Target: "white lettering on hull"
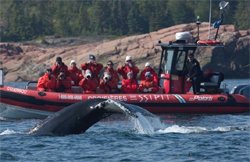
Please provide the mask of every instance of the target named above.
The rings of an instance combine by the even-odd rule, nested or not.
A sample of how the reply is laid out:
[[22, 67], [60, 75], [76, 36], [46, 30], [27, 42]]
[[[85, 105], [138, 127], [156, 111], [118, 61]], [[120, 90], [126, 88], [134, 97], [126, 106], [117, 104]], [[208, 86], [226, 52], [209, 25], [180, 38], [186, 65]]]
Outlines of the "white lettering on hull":
[[27, 90], [16, 88], [11, 87], [7, 87], [7, 91], [9, 91], [22, 94], [27, 94]]
[[213, 101], [213, 97], [211, 96], [201, 96], [195, 95], [194, 97], [190, 98], [189, 97], [189, 101]]
[[60, 94], [59, 97], [59, 99], [64, 100], [82, 100], [82, 96], [80, 95], [74, 95], [64, 94]]

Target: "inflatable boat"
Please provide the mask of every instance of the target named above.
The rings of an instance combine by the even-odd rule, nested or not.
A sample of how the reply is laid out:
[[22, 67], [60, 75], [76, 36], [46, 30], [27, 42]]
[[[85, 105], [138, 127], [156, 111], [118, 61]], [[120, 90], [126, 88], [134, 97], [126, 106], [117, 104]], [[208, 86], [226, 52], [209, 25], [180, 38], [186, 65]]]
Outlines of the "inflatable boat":
[[3, 81], [0, 82], [2, 84], [0, 88], [0, 100], [1, 104], [0, 109], [0, 117], [19, 119], [17, 118], [44, 118], [52, 113], [57, 111], [69, 105], [79, 101], [84, 101], [90, 99], [102, 98], [107, 99], [111, 99], [137, 105], [155, 114], [178, 113], [213, 113], [217, 114], [228, 113], [240, 113], [249, 112], [250, 108], [249, 91], [249, 85], [238, 85], [231, 94], [220, 88], [221, 83], [223, 80], [223, 74], [218, 72], [214, 72], [205, 81], [201, 83], [201, 94], [197, 95], [189, 92], [190, 86], [188, 87], [185, 76], [185, 66], [188, 54], [190, 53], [194, 53], [199, 44], [181, 43], [163, 43], [159, 42], [159, 46], [161, 46], [162, 50], [158, 73], [160, 80], [159, 86], [161, 90], [156, 94], [141, 93], [135, 94], [83, 94], [80, 87], [73, 87], [72, 89], [73, 93], [65, 93], [36, 91], [36, 85], [32, 86], [29, 84], [24, 88], [16, 88], [3, 85]]
[[238, 94], [204, 94], [200, 95], [188, 94], [75, 94], [48, 92], [39, 92], [34, 90], [22, 89], [5, 86], [0, 88], [1, 100], [0, 112], [0, 116], [6, 118], [18, 119], [23, 118], [44, 118], [54, 112], [58, 111], [63, 108], [71, 104], [81, 101], [98, 98], [111, 99], [133, 104], [137, 105], [144, 108], [149, 111], [156, 114], [177, 113], [214, 113], [218, 114], [227, 113], [238, 113], [249, 112], [249, 99], [242, 95]]

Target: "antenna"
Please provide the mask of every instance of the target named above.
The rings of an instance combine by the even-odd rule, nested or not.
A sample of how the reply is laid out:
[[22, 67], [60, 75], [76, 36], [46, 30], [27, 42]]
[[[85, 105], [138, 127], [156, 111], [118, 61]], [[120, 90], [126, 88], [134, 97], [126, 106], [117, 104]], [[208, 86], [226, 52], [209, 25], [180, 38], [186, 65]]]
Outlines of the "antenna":
[[224, 18], [223, 14], [223, 10], [228, 6], [229, 2], [223, 1], [222, 0], [219, 4], [220, 12], [220, 20], [216, 21], [214, 24], [214, 28], [218, 28], [217, 29], [214, 40], [218, 39], [217, 38], [220, 25], [223, 23], [223, 18]]
[[213, 0], [210, 0], [209, 11], [209, 24], [208, 37], [208, 41], [210, 38], [211, 24], [211, 14], [212, 2], [211, 1]]
[[198, 15], [196, 20], [197, 30], [197, 42], [199, 39], [199, 27], [201, 23], [200, 21], [200, 17]]

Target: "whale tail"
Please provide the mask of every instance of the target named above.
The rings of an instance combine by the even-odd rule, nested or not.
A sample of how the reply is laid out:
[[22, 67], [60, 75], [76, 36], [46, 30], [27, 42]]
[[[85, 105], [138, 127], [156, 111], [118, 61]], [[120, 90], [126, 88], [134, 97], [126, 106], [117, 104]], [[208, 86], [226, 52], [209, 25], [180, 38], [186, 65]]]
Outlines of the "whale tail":
[[146, 116], [150, 116], [154, 117], [154, 115], [147, 111], [137, 106], [132, 105], [121, 102], [108, 99], [92, 99], [84, 102], [82, 101], [71, 105], [61, 110], [50, 116], [43, 121], [35, 127], [29, 131], [29, 134], [40, 135], [60, 135], [75, 134], [79, 134], [84, 132], [93, 125], [99, 121], [113, 114], [124, 114], [136, 118], [138, 117], [136, 113], [139, 112]]

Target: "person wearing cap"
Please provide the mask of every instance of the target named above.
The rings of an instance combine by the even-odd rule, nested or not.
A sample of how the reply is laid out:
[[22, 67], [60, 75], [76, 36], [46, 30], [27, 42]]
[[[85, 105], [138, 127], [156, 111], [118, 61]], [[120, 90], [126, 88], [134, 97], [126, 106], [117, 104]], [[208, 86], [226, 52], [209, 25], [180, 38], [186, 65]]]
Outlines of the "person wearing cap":
[[200, 85], [203, 73], [202, 75], [202, 73], [199, 62], [194, 58], [194, 54], [193, 53], [189, 53], [188, 56], [187, 65], [186, 63], [187, 71], [187, 80], [186, 80], [187, 82], [191, 81], [192, 82], [193, 92], [195, 94], [199, 94], [200, 92]]
[[67, 77], [64, 71], [61, 71], [58, 76], [57, 78], [56, 87], [56, 91], [58, 92], [62, 92], [71, 93], [72, 91], [72, 81], [70, 77], [68, 75]]
[[77, 68], [75, 60], [71, 60], [70, 64], [70, 68], [68, 69], [69, 73], [70, 76], [73, 82], [72, 81], [72, 85], [76, 86], [77, 85], [78, 85], [80, 80], [83, 78], [81, 70]]
[[157, 83], [158, 83], [158, 79], [159, 81], [158, 76], [154, 69], [152, 68], [150, 63], [148, 62], [145, 63], [145, 68], [143, 70], [140, 75], [140, 80], [144, 80], [147, 78], [145, 76], [146, 72], [150, 72], [152, 76], [154, 81]]
[[145, 73], [145, 79], [143, 80], [141, 80], [139, 87], [139, 91], [143, 93], [155, 93], [159, 91], [159, 89], [158, 82], [155, 81], [152, 74], [151, 75], [151, 71], [150, 73], [149, 71]]
[[138, 84], [136, 79], [134, 79], [133, 72], [128, 72], [127, 75], [127, 79], [123, 79], [122, 81], [122, 85], [121, 89], [123, 93], [129, 93], [127, 94], [137, 93]]
[[137, 77], [138, 72], [139, 74], [139, 68], [136, 66], [135, 65], [133, 61], [132, 62], [132, 57], [130, 56], [126, 56], [125, 63], [125, 65], [124, 65], [117, 70], [120, 75], [121, 75], [123, 79], [127, 79], [127, 74], [128, 72], [132, 72], [133, 74], [134, 79], [138, 78]]
[[84, 78], [79, 82], [79, 86], [83, 88], [83, 93], [88, 94], [95, 94], [98, 86], [99, 82], [92, 74], [91, 70], [87, 69], [84, 74]]
[[99, 75], [102, 69], [103, 69], [103, 65], [99, 63], [96, 62], [96, 58], [95, 56], [91, 54], [90, 56], [89, 54], [89, 60], [88, 62], [81, 65], [82, 70], [86, 71], [88, 69], [90, 70], [94, 78], [98, 79], [99, 82]]
[[58, 76], [61, 71], [65, 71], [64, 72], [68, 77], [69, 74], [67, 65], [66, 65], [62, 62], [62, 58], [61, 57], [57, 57], [56, 60], [55, 64], [52, 66], [52, 72], [56, 78], [57, 76], [58, 78]]
[[117, 91], [117, 88], [119, 80], [118, 72], [113, 68], [114, 65], [112, 61], [108, 61], [107, 64], [107, 65], [104, 69], [104, 74], [107, 73], [111, 76], [111, 78], [109, 82], [110, 85], [112, 90], [110, 91], [114, 92]]
[[43, 76], [42, 76], [38, 79], [37, 88], [38, 91], [47, 91], [52, 92], [56, 90], [56, 79], [54, 75], [52, 73], [52, 69], [50, 68], [48, 68]]

